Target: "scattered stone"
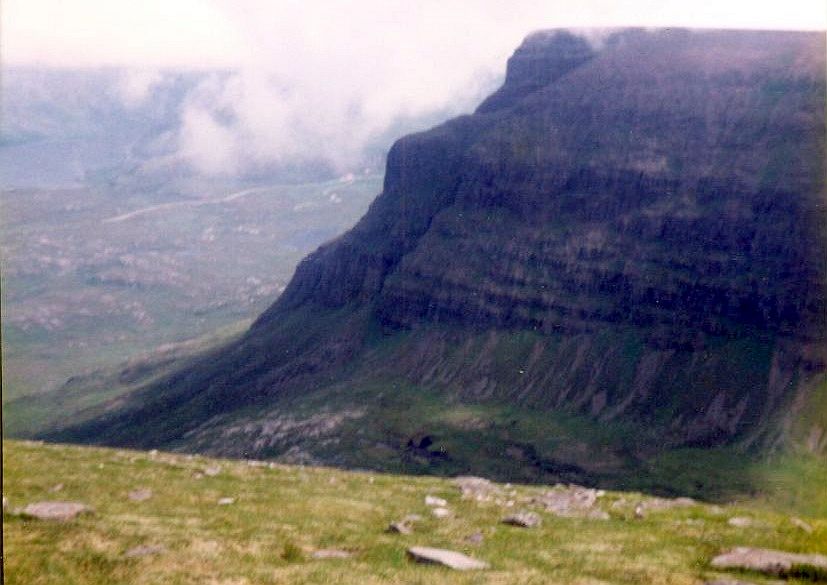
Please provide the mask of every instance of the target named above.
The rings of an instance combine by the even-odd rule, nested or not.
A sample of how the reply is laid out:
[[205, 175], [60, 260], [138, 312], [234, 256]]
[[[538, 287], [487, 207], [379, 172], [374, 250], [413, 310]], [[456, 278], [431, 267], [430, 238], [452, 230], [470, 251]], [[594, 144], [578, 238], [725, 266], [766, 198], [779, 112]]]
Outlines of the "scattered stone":
[[391, 522], [385, 531], [389, 533], [406, 534], [404, 535], [412, 534], [413, 530], [411, 525], [402, 521], [398, 521], [394, 522]]
[[650, 497], [642, 501], [638, 504], [641, 508], [641, 513], [644, 514], [649, 511], [659, 511], [682, 507], [689, 507], [697, 504], [697, 501], [687, 497], [681, 497], [672, 499], [668, 498]]
[[539, 496], [532, 499], [533, 503], [544, 506], [547, 511], [561, 517], [576, 517], [596, 519], [608, 519], [610, 515], [596, 506], [598, 497], [597, 490], [575, 485], [564, 486], [559, 484], [552, 489]]
[[204, 476], [204, 474], [200, 472], [197, 472], [193, 474], [193, 479], [198, 480], [202, 479]]
[[230, 505], [235, 503], [235, 498], [229, 497], [223, 497], [218, 500], [217, 504], [220, 505]]
[[267, 462], [258, 460], [247, 460], [247, 465], [250, 467], [256, 468], [265, 467], [267, 466]]
[[7, 497], [3, 496], [2, 500], [3, 504], [3, 510], [5, 511], [8, 507], [9, 502]]
[[64, 487], [64, 483], [58, 483], [48, 490], [53, 493], [61, 491]]
[[525, 528], [532, 528], [540, 526], [541, 522], [541, 519], [539, 515], [533, 512], [527, 512], [519, 512], [510, 515], [503, 518], [502, 523]]
[[429, 495], [426, 495], [425, 499], [425, 503], [427, 506], [446, 507], [447, 505], [447, 501], [441, 498]]
[[221, 471], [221, 468], [218, 466], [212, 466], [207, 468], [203, 470], [204, 475], [211, 477], [217, 476]]
[[142, 502], [147, 500], [151, 498], [153, 494], [152, 490], [147, 488], [139, 488], [129, 492], [128, 497], [131, 501], [138, 502]]
[[149, 451], [149, 456], [152, 458], [154, 458], [158, 456], [159, 452], [157, 449], [153, 449]]
[[797, 517], [791, 518], [791, 523], [795, 526], [807, 533], [810, 534], [813, 532], [813, 528], [811, 525]]
[[446, 508], [442, 507], [437, 507], [432, 509], [432, 514], [437, 518], [441, 519], [450, 517], [452, 514], [450, 510]]
[[160, 554], [166, 551], [165, 547], [161, 545], [143, 545], [131, 548], [124, 553], [124, 557], [129, 558], [136, 558]]
[[411, 514], [404, 517], [402, 520], [391, 522], [386, 530], [387, 533], [410, 534], [413, 532], [413, 524], [422, 520], [421, 516], [417, 514]]
[[472, 476], [461, 476], [454, 479], [455, 485], [461, 490], [463, 499], [473, 499], [477, 501], [488, 501], [501, 492], [500, 488], [490, 481], [483, 478]]
[[786, 576], [793, 567], [810, 567], [827, 571], [827, 556], [816, 554], [803, 554], [791, 553], [775, 550], [744, 547], [736, 547], [728, 552], [715, 557], [711, 563], [712, 567], [719, 569], [729, 569], [750, 570], [776, 576]]
[[47, 520], [66, 521], [71, 520], [81, 514], [92, 513], [93, 509], [85, 504], [73, 502], [39, 502], [28, 505], [20, 511], [20, 515], [36, 518], [42, 520]]
[[321, 549], [313, 552], [311, 556], [315, 559], [343, 559], [352, 557], [354, 555], [349, 551], [337, 549]]
[[476, 545], [481, 545], [484, 540], [484, 536], [480, 531], [473, 533], [465, 538], [464, 541], [469, 544]]
[[434, 564], [438, 564], [459, 571], [488, 569], [489, 564], [458, 552], [442, 549], [426, 547], [412, 547], [407, 550], [408, 557], [417, 563]]
[[645, 516], [645, 509], [642, 502], [636, 505], [634, 511], [634, 517], [637, 519], [643, 519]]
[[727, 523], [731, 526], [741, 528], [745, 528], [753, 526], [754, 522], [751, 518], [747, 517], [734, 517], [729, 519]]

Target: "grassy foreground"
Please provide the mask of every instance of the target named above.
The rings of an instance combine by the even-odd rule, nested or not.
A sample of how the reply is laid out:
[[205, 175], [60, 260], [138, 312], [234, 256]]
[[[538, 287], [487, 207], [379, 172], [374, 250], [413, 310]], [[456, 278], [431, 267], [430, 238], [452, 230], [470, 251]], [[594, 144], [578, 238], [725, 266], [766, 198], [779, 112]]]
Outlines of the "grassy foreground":
[[[547, 489], [540, 486], [503, 486], [503, 497], [483, 502], [463, 498], [451, 479], [378, 474], [282, 465], [263, 465], [193, 456], [5, 441], [3, 453], [3, 491], [11, 510], [41, 500], [79, 501], [95, 507], [95, 513], [66, 522], [37, 521], [4, 512], [4, 582], [10, 584], [81, 583], [207, 583], [211, 584], [308, 583], [526, 583], [594, 584], [607, 583], [697, 584], [724, 575], [709, 568], [709, 559], [720, 550], [739, 544], [827, 554], [827, 518], [800, 516], [813, 530], [807, 533], [765, 499], [722, 505], [696, 505], [648, 511], [643, 518], [634, 518], [634, 505], [648, 498], [638, 494], [609, 492], [598, 501], [611, 519], [560, 518], [522, 501]], [[413, 564], [406, 559], [405, 548], [416, 545], [450, 548], [491, 563], [491, 570], [460, 574], [440, 567]], [[521, 509], [538, 511], [544, 523], [537, 529], [523, 529], [499, 523], [504, 514]], [[410, 535], [384, 533], [387, 524], [412, 513], [423, 516]], [[436, 519], [423, 499], [429, 494], [446, 499], [453, 517]], [[329, 548], [350, 551], [354, 556], [344, 559], [313, 559], [312, 551]], [[124, 552], [139, 545], [161, 545], [162, 553], [128, 559]], [[142, 502], [130, 501], [129, 491], [149, 487], [153, 496]], [[734, 516], [751, 518], [752, 526], [738, 528], [727, 523]], [[757, 575], [729, 575], [759, 583], [770, 582]], [[473, 545], [465, 539], [479, 531], [483, 542]], [[220, 498], [235, 498], [231, 505], [218, 505]], [[507, 499], [517, 502], [512, 509], [504, 504]]]

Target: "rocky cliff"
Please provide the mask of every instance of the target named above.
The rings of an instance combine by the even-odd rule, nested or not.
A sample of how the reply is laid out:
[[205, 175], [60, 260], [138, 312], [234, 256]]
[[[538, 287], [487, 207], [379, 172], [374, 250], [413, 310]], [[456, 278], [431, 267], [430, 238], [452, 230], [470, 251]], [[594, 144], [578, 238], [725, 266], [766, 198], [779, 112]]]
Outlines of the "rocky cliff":
[[[451, 403], [495, 403], [641, 426], [665, 446], [774, 446], [790, 439], [808, 406], [823, 399], [827, 327], [827, 217], [825, 186], [825, 34], [819, 33], [660, 30], [608, 31], [597, 44], [564, 30], [531, 34], [509, 60], [504, 85], [473, 113], [398, 141], [389, 152], [384, 188], [363, 219], [349, 232], [304, 259], [287, 289], [239, 343], [147, 389], [126, 408], [61, 436], [134, 444], [170, 444], [229, 453], [282, 452], [291, 445], [314, 451], [309, 442], [262, 441], [260, 427], [242, 420], [335, 387], [342, 404], [357, 404], [346, 396], [379, 380], [391, 387], [400, 383], [443, 393]], [[235, 446], [220, 445], [227, 427], [249, 429], [233, 433]], [[819, 432], [826, 414], [808, 419], [810, 435]], [[822, 430], [810, 450], [827, 448]], [[335, 441], [343, 431], [332, 428], [320, 435]], [[149, 421], [159, 432], [153, 436], [139, 430]]]

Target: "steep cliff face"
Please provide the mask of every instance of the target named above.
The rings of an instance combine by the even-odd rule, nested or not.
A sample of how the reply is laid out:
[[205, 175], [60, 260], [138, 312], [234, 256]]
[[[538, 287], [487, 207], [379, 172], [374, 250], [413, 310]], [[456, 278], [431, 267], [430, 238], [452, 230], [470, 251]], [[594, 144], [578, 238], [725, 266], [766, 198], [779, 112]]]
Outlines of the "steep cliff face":
[[[531, 34], [509, 61], [505, 84], [472, 114], [398, 141], [389, 153], [384, 189], [356, 228], [305, 258], [285, 292], [237, 345], [144, 392], [125, 413], [110, 415], [70, 436], [150, 445], [135, 429], [151, 417], [167, 443], [221, 451], [221, 425], [334, 386], [339, 397], [379, 379], [439, 390], [459, 401], [496, 403], [642, 425], [669, 445], [771, 445], [781, 441], [823, 383], [827, 337], [827, 226], [825, 183], [825, 34], [819, 33], [624, 30], [606, 34], [598, 47], [565, 30]], [[224, 452], [254, 452], [260, 435], [235, 433], [237, 444]], [[271, 454], [290, 445], [267, 442]]]
[[670, 31], [645, 34], [619, 33], [596, 55], [584, 40], [565, 32], [532, 34], [511, 58], [504, 87], [483, 104], [475, 115], [399, 141], [389, 153], [385, 190], [362, 222], [344, 238], [321, 249], [302, 264], [286, 294], [270, 313], [311, 301], [337, 307], [354, 300], [378, 302], [378, 313], [388, 324], [410, 326], [423, 320], [458, 321], [484, 326], [511, 326], [549, 331], [561, 328], [589, 329], [593, 322], [628, 322], [639, 326], [666, 325], [656, 334], [681, 345], [696, 332], [737, 335], [746, 327], [784, 335], [822, 336], [825, 322], [824, 108], [823, 35]]

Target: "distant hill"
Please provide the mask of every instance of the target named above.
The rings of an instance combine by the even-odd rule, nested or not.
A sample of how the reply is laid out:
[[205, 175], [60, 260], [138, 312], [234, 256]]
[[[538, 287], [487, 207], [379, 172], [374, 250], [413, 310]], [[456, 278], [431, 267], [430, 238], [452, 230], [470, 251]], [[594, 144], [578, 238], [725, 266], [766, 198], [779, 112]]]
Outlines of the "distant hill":
[[[641, 485], [655, 464], [673, 461], [691, 475], [693, 460], [786, 448], [827, 453], [827, 212], [825, 208], [825, 37], [824, 33], [666, 30], [613, 30], [597, 46], [569, 31], [544, 31], [529, 36], [510, 59], [505, 84], [472, 114], [397, 141], [389, 152], [383, 191], [354, 229], [305, 258], [284, 293], [239, 340], [135, 392], [102, 417], [46, 435], [50, 439], [187, 450], [429, 473], [481, 472], [526, 480], [559, 479]], [[687, 484], [676, 476], [659, 478], [658, 490], [705, 491], [703, 464]]]

